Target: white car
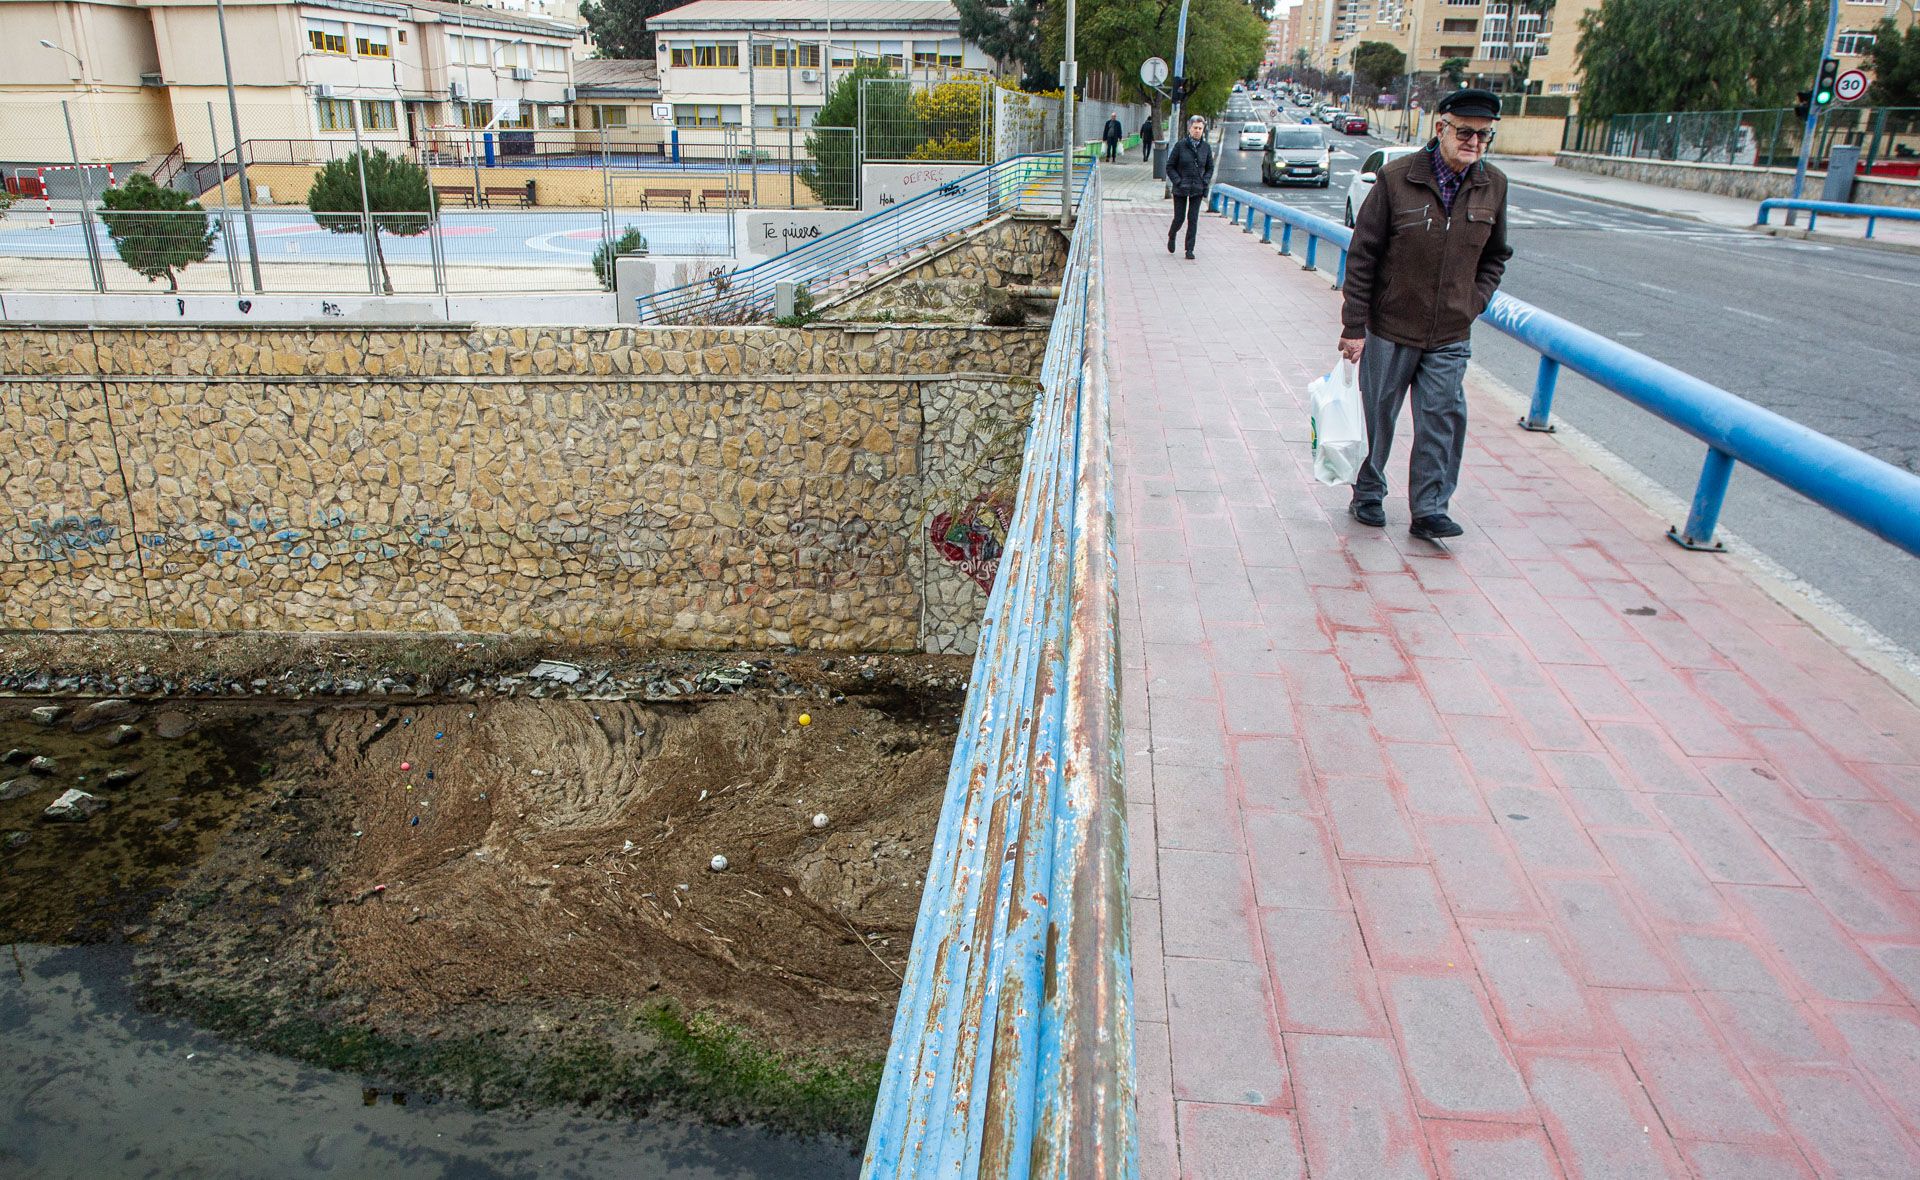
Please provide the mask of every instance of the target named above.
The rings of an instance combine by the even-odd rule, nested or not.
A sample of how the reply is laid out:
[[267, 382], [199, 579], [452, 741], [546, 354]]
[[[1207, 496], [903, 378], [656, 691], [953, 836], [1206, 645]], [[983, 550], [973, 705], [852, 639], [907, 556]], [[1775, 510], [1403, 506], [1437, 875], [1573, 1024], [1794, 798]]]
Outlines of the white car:
[[1349, 227], [1354, 226], [1358, 213], [1372, 189], [1379, 172], [1391, 160], [1422, 150], [1420, 146], [1404, 145], [1376, 149], [1367, 156], [1350, 181], [1345, 204], [1345, 224]]
[[1249, 122], [1242, 125], [1238, 139], [1239, 150], [1264, 150], [1270, 129], [1266, 124], [1258, 122]]

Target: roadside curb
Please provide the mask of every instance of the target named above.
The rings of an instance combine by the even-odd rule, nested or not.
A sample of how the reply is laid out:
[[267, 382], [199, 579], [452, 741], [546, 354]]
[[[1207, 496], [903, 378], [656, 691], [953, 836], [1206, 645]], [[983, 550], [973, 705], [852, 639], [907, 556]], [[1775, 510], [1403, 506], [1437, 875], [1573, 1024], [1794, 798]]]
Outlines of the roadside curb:
[[1907, 243], [1836, 235], [1813, 232], [1797, 227], [1769, 225], [1749, 227], [1753, 232], [1773, 237], [1827, 244], [1861, 247], [1912, 255], [1920, 255], [1920, 243]]

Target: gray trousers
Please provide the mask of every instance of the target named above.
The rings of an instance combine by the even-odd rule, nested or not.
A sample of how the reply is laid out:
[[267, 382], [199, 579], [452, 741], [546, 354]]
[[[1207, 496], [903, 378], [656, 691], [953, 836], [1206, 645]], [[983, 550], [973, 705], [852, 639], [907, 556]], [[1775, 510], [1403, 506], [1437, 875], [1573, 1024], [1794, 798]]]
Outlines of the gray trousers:
[[1412, 393], [1413, 439], [1409, 468], [1409, 500], [1413, 518], [1445, 513], [1458, 483], [1467, 423], [1463, 380], [1470, 354], [1470, 342], [1462, 341], [1428, 351], [1401, 345], [1368, 333], [1358, 370], [1363, 395], [1370, 450], [1354, 482], [1353, 500], [1380, 502], [1388, 492], [1386, 469], [1393, 445], [1396, 423], [1410, 388]]

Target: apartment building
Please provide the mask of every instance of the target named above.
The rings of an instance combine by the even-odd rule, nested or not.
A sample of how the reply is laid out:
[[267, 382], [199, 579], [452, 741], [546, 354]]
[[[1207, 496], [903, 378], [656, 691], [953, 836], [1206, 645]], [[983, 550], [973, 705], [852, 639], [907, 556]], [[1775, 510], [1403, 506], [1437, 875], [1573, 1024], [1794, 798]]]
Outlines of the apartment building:
[[[1425, 75], [1438, 74], [1451, 59], [1465, 60], [1465, 74], [1476, 83], [1498, 90], [1507, 88], [1512, 62], [1530, 60], [1542, 44], [1548, 18], [1539, 0], [1319, 0], [1325, 39], [1319, 47], [1309, 46], [1321, 68], [1344, 72], [1350, 68], [1351, 52], [1360, 44], [1373, 41], [1391, 44], [1407, 55], [1411, 69]], [[1561, 0], [1561, 8], [1577, 7], [1590, 0]], [[1304, 0], [1307, 7], [1317, 0]]]
[[[355, 137], [391, 147], [434, 148], [457, 154], [469, 128], [548, 130], [572, 127], [574, 25], [440, 0], [231, 0], [224, 19], [242, 131], [255, 158], [294, 162], [330, 159]], [[0, 87], [0, 131], [10, 158], [64, 159], [66, 146], [57, 123], [61, 99], [74, 111], [82, 157], [139, 162], [179, 147], [188, 159], [209, 160], [216, 135], [223, 151], [232, 148], [219, 18], [213, 0], [0, 0], [0, 33], [14, 68]]]
[[648, 26], [655, 34], [661, 101], [671, 103], [674, 123], [683, 142], [716, 141], [730, 131], [743, 140], [810, 126], [836, 77], [863, 59], [883, 59], [897, 72], [930, 78], [969, 74], [990, 77], [996, 65], [984, 51], [960, 38], [958, 10], [946, 0], [700, 0], [649, 19]]

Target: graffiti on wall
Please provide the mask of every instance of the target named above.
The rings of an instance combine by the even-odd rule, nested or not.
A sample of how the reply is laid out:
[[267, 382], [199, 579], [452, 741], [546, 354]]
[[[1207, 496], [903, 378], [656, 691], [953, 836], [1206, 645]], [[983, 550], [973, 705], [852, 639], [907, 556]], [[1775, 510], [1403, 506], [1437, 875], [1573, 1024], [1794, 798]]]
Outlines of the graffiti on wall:
[[231, 509], [221, 514], [217, 522], [188, 522], [140, 535], [141, 550], [156, 560], [161, 573], [179, 572], [184, 566], [205, 564], [251, 571], [280, 565], [318, 571], [338, 562], [358, 565], [387, 562], [424, 551], [438, 553], [460, 544], [460, 534], [443, 512], [429, 507], [416, 508], [391, 526], [354, 522], [340, 506], [319, 507], [297, 518], [255, 502], [244, 509]]
[[9, 562], [43, 562], [61, 564], [72, 562], [78, 555], [109, 548], [119, 535], [118, 527], [107, 521], [100, 512], [82, 514], [50, 514], [44, 518], [28, 520], [7, 542], [5, 560]]
[[984, 591], [991, 591], [1005, 545], [1012, 516], [1013, 501], [1011, 493], [1002, 488], [977, 494], [959, 511], [940, 511], [934, 515], [929, 526], [929, 541], [939, 554], [977, 584]]

